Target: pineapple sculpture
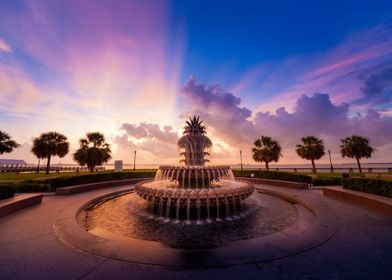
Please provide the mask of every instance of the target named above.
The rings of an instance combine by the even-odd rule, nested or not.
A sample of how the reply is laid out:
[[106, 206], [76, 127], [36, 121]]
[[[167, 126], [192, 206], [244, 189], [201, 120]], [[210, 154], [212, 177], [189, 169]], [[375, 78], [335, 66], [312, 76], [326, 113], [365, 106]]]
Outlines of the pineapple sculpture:
[[180, 156], [183, 158], [179, 161], [185, 163], [185, 166], [203, 166], [209, 160], [204, 157], [209, 155], [208, 150], [212, 145], [211, 141], [206, 135], [206, 129], [199, 117], [194, 116], [187, 121], [186, 120], [186, 125], [184, 128], [183, 136], [179, 139], [177, 144], [180, 151]]

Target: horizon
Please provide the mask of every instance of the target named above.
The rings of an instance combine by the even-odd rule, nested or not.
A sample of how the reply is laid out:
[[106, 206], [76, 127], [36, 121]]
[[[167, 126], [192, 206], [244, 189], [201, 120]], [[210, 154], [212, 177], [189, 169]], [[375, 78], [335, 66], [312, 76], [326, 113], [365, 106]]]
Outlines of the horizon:
[[[303, 136], [314, 135], [324, 140], [325, 150], [330, 150], [334, 164], [356, 163], [354, 159], [342, 158], [339, 151], [340, 139], [355, 134], [367, 137], [376, 150], [370, 159], [361, 159], [362, 163], [390, 163], [392, 152], [392, 4], [388, 1], [337, 2], [333, 1], [315, 6], [306, 1], [280, 5], [255, 1], [227, 1], [224, 6], [218, 1], [210, 1], [208, 5], [199, 1], [118, 1], [113, 4], [109, 1], [7, 1], [0, 2], [0, 128], [22, 146], [10, 153], [1, 155], [0, 159], [22, 159], [30, 163], [38, 161], [31, 152], [32, 139], [47, 131], [57, 131], [67, 136], [70, 143], [70, 153], [64, 158], [53, 157], [52, 163], [73, 164], [72, 155], [78, 147], [78, 140], [88, 132], [97, 131], [103, 132], [113, 151], [109, 165], [115, 160], [133, 161], [133, 152], [137, 151], [136, 164], [169, 164], [178, 163], [177, 141], [187, 118], [195, 114], [201, 116], [213, 145], [211, 164], [238, 162], [241, 149], [244, 164], [259, 165], [251, 159], [252, 142], [262, 135], [271, 136], [281, 143], [283, 157], [274, 165], [311, 164], [294, 153], [295, 147]], [[328, 153], [315, 164], [329, 164]]]

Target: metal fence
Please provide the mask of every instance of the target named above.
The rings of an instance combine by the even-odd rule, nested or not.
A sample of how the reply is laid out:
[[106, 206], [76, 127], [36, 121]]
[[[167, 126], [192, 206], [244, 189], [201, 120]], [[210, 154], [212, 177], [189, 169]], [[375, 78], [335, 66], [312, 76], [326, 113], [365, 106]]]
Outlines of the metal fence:
[[[334, 172], [339, 173], [355, 173], [359, 172], [359, 168], [346, 167], [330, 168], [320, 167], [322, 168], [317, 168], [317, 172], [324, 173]], [[392, 167], [374, 167], [370, 168], [362, 168], [362, 172], [365, 173], [392, 173]], [[312, 172], [312, 168], [305, 167], [295, 168], [291, 168], [293, 167], [289, 168], [271, 168], [268, 170], [273, 171], [298, 172]], [[263, 168], [245, 168], [242, 170], [261, 170], [265, 171], [267, 169]]]
[[[58, 167], [54, 166], [49, 168], [50, 172], [85, 172], [90, 170], [86, 167], [78, 166], [64, 166]], [[1, 167], [0, 166], [0, 171], [1, 173], [8, 172], [13, 172], [17, 173], [24, 172], [36, 172], [38, 171], [37, 167], [28, 166], [20, 167], [11, 166], [3, 167], [5, 166]], [[99, 166], [94, 169], [97, 171], [104, 171], [106, 167], [100, 166]], [[39, 169], [40, 173], [46, 171], [46, 167], [42, 166]]]

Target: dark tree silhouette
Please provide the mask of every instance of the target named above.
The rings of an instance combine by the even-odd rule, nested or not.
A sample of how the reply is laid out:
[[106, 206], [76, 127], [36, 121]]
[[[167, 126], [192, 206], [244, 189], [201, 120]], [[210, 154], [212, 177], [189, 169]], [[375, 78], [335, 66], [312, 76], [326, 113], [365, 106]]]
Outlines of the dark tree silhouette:
[[0, 154], [7, 153], [9, 153], [13, 151], [13, 149], [19, 147], [20, 145], [13, 140], [11, 138], [8, 134], [2, 131], [0, 131]]
[[301, 137], [302, 144], [297, 144], [296, 149], [297, 154], [302, 158], [306, 159], [311, 160], [313, 173], [317, 172], [314, 161], [319, 159], [325, 154], [324, 150], [325, 150], [324, 144], [322, 140], [314, 136], [307, 136], [302, 138]]
[[93, 172], [96, 166], [99, 166], [108, 161], [111, 157], [111, 152], [109, 144], [105, 143], [105, 139], [104, 135], [98, 132], [91, 132], [86, 134], [86, 138], [82, 138], [79, 142], [81, 147], [75, 152], [73, 156], [75, 161], [77, 161], [81, 166], [87, 165], [88, 169]]
[[256, 140], [254, 143], [254, 147], [252, 150], [253, 154], [252, 157], [255, 161], [260, 162], [265, 162], [266, 168], [266, 170], [269, 170], [269, 162], [273, 161], [277, 162], [282, 155], [281, 152], [281, 147], [278, 142], [270, 137], [266, 136], [261, 136], [261, 138]]
[[42, 159], [47, 158], [46, 174], [49, 174], [51, 157], [54, 156], [64, 157], [68, 153], [69, 149], [69, 144], [67, 141], [67, 137], [57, 132], [48, 132], [40, 135], [40, 137], [33, 139], [33, 147], [31, 151], [38, 159]]
[[362, 174], [362, 167], [361, 169], [360, 159], [364, 157], [366, 158], [370, 158], [372, 153], [374, 152], [374, 150], [369, 144], [369, 140], [366, 138], [361, 136], [355, 135], [350, 136], [352, 137], [347, 137], [341, 140], [342, 143], [340, 147], [341, 149], [341, 153], [342, 157], [346, 157], [355, 158], [357, 162], [360, 174], [361, 172]]

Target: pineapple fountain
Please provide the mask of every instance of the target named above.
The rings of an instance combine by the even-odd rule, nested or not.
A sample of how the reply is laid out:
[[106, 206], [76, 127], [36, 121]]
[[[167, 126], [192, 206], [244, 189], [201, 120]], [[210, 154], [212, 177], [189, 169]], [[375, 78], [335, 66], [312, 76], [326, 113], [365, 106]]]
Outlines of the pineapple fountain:
[[183, 166], [160, 166], [153, 182], [142, 182], [135, 186], [135, 192], [148, 203], [148, 207], [146, 208], [163, 218], [169, 219], [174, 218], [178, 221], [185, 220], [188, 222], [195, 220], [199, 221], [204, 220], [210, 221], [213, 219], [218, 220], [240, 214], [243, 208], [243, 201], [253, 193], [254, 187], [252, 184], [243, 182], [235, 181], [233, 174], [229, 166], [205, 166], [205, 163], [210, 161], [205, 157], [209, 156], [209, 151], [212, 145], [211, 141], [206, 135], [206, 129], [199, 117], [194, 116], [187, 121], [184, 130], [183, 135], [177, 142]]

